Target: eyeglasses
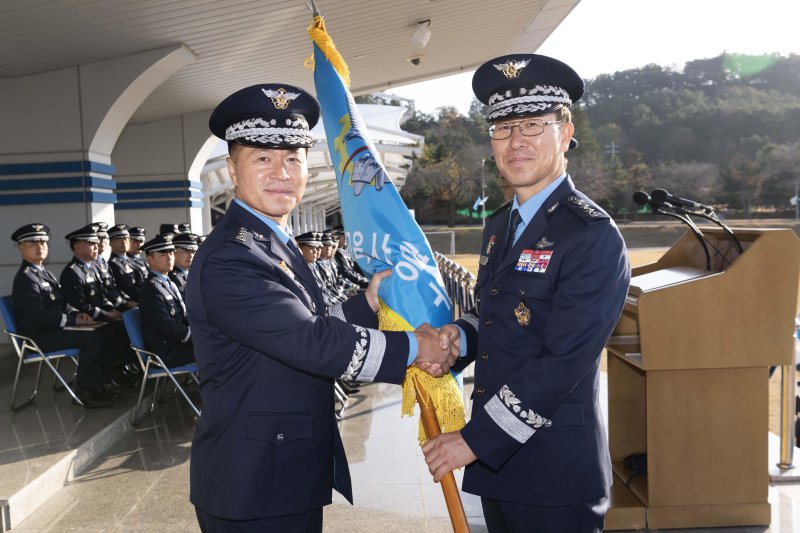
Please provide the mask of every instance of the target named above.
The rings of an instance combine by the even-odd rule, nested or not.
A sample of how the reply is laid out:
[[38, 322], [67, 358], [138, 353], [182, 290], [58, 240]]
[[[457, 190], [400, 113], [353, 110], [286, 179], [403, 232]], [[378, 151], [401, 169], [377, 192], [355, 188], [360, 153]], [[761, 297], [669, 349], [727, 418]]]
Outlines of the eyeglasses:
[[563, 121], [548, 121], [527, 120], [514, 123], [503, 123], [491, 125], [488, 130], [490, 138], [494, 140], [503, 140], [511, 137], [514, 128], [519, 128], [520, 132], [523, 136], [536, 136], [541, 134], [544, 130], [545, 126], [555, 124], [563, 124]]

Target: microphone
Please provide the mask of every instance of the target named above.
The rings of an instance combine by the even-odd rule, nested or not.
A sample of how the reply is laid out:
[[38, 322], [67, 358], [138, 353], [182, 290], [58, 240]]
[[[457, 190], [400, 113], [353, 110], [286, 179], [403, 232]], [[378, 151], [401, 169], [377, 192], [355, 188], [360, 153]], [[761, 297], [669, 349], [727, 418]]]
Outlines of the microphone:
[[657, 188], [650, 193], [653, 200], [661, 204], [668, 203], [677, 207], [687, 207], [691, 209], [701, 210], [706, 213], [710, 213], [714, 210], [712, 207], [701, 204], [692, 200], [676, 197], [669, 194], [665, 189]]
[[[636, 191], [633, 195], [633, 201], [640, 205], [649, 205], [654, 213], [675, 218], [687, 225], [699, 242], [704, 252], [706, 260], [706, 270], [710, 271], [710, 254], [703, 234], [700, 230], [689, 217], [687, 212], [681, 208], [674, 206], [660, 198], [661, 195], [656, 196], [655, 192], [660, 190], [666, 193], [663, 189], [656, 189], [652, 197], [643, 191]], [[668, 208], [670, 211], [663, 210]]]
[[[707, 206], [694, 201], [670, 195], [665, 189], [657, 188], [652, 191], [651, 196], [652, 201], [669, 207], [671, 205], [677, 213], [685, 215], [695, 215], [710, 221], [720, 227], [733, 244], [739, 254], [743, 253], [743, 248], [739, 240], [731, 229], [719, 219], [713, 207]], [[683, 209], [685, 207], [697, 210], [696, 212], [688, 212]]]

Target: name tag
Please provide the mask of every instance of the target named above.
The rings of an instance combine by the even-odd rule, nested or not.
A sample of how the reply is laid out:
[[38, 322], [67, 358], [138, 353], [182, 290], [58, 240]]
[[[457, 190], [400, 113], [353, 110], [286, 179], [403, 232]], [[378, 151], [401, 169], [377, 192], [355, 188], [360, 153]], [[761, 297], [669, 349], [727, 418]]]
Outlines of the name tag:
[[481, 255], [479, 259], [479, 263], [481, 266], [485, 266], [487, 264], [488, 260], [488, 256], [484, 255]]
[[51, 287], [50, 283], [48, 282], [42, 282], [42, 287], [48, 289]]

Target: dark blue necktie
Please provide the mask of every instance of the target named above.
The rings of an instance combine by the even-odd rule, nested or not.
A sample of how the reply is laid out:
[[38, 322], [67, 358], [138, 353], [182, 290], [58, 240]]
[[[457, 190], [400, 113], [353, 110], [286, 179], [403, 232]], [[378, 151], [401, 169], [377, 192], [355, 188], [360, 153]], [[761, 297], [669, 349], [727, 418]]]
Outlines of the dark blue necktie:
[[522, 221], [521, 215], [519, 213], [518, 209], [513, 209], [511, 213], [510, 222], [508, 232], [505, 243], [503, 258], [505, 257], [512, 246], [516, 232], [519, 226]]

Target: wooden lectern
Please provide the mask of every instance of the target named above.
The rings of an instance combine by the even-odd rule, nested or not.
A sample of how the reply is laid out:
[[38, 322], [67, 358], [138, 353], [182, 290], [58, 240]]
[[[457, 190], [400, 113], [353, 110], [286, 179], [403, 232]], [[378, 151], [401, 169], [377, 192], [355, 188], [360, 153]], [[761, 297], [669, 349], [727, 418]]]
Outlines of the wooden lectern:
[[[800, 270], [800, 241], [791, 229], [734, 229], [744, 249], [740, 256], [721, 229], [701, 228], [711, 245], [711, 271], [706, 270], [706, 257], [697, 239], [687, 231], [656, 263], [635, 268], [623, 313], [608, 344], [609, 440], [614, 477], [606, 530], [761, 525], [770, 524], [768, 496], [768, 366], [794, 364], [794, 319], [797, 309]], [[625, 458], [635, 453], [646, 453], [646, 472], [625, 467]]]

